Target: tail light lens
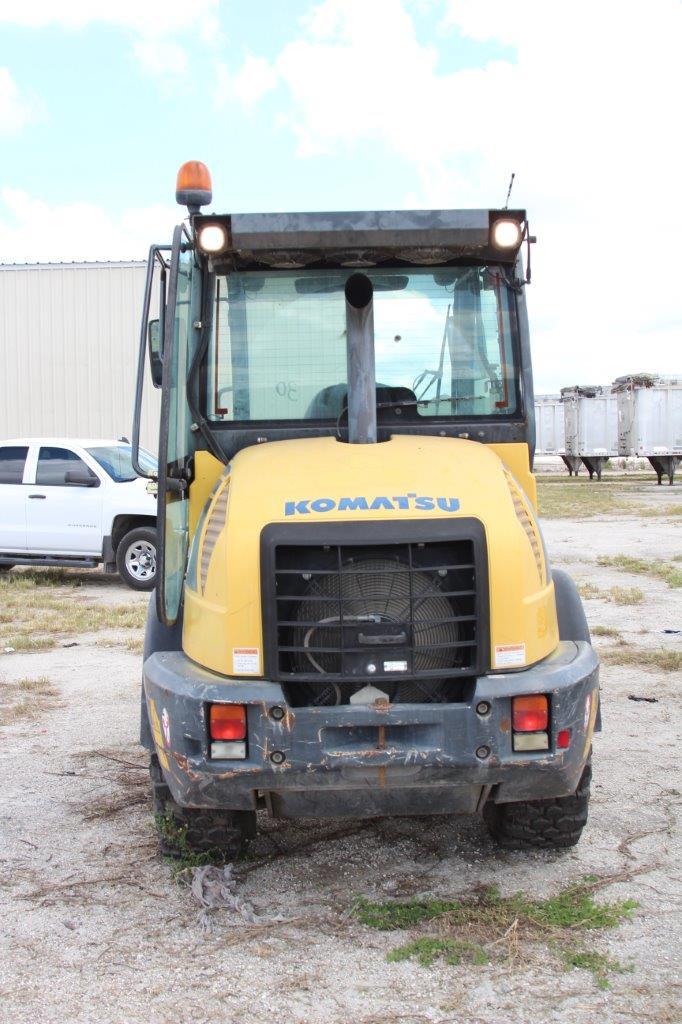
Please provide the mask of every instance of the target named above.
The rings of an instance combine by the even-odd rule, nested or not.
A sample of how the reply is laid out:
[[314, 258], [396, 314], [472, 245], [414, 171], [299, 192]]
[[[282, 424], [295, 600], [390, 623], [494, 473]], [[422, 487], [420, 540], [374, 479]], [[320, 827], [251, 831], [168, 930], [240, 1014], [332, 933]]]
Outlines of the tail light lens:
[[246, 740], [246, 707], [242, 705], [218, 704], [211, 704], [210, 709], [210, 736], [212, 740], [224, 740], [231, 741]]
[[547, 731], [549, 706], [547, 695], [530, 695], [512, 698], [512, 716], [514, 732], [538, 732]]

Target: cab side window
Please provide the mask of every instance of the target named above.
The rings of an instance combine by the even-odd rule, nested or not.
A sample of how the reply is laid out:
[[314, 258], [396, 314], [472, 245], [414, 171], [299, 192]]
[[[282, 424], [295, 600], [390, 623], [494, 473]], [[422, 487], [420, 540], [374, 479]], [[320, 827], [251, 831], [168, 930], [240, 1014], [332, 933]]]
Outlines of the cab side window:
[[57, 447], [41, 447], [37, 467], [36, 484], [46, 486], [71, 486], [66, 480], [66, 472], [79, 472], [95, 478], [95, 475], [79, 456], [71, 450]]
[[0, 483], [9, 484], [21, 484], [23, 480], [24, 467], [28, 451], [28, 447], [10, 446], [0, 447]]

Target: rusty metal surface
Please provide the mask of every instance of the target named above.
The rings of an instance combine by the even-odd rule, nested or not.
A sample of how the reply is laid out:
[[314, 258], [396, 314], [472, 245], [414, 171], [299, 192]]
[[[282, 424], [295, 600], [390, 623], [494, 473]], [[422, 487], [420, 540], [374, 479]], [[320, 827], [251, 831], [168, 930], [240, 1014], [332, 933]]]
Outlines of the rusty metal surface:
[[[344, 705], [288, 709], [281, 686], [267, 681], [227, 679], [200, 668], [179, 651], [152, 654], [144, 663], [145, 694], [169, 724], [165, 752], [169, 765], [167, 781], [177, 802], [192, 806], [221, 806], [235, 809], [255, 807], [259, 792], [338, 791], [340, 804], [349, 790], [367, 791], [366, 806], [379, 807], [376, 791], [434, 789], [427, 801], [433, 814], [439, 803], [445, 813], [453, 802], [447, 791], [453, 787], [470, 788], [464, 800], [478, 801], [481, 787], [492, 787], [492, 798], [500, 802], [564, 795], [574, 791], [587, 755], [591, 726], [584, 725], [585, 699], [590, 694], [598, 700], [598, 663], [588, 643], [564, 642], [550, 658], [528, 670], [479, 677], [468, 700], [455, 704]], [[512, 696], [542, 692], [552, 696], [552, 736], [565, 727], [573, 731], [569, 750], [519, 754], [512, 752], [510, 722]], [[213, 701], [247, 704], [248, 758], [240, 761], [212, 761], [209, 756], [207, 705]], [[271, 713], [273, 707], [287, 709], [283, 718], [277, 719]], [[483, 701], [491, 707], [483, 716], [475, 709]], [[387, 796], [384, 806], [394, 808], [395, 799]], [[272, 754], [284, 756], [281, 764], [274, 764]], [[476, 756], [483, 747], [488, 749], [487, 757]]]

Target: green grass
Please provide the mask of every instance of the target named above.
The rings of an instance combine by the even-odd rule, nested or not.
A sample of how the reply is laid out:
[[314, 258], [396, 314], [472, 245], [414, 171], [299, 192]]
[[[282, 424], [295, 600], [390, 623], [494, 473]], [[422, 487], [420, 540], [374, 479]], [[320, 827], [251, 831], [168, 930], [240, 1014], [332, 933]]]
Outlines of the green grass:
[[612, 556], [602, 556], [598, 558], [598, 565], [613, 567], [629, 573], [647, 575], [662, 579], [672, 588], [682, 587], [682, 569], [660, 560], [651, 561], [622, 554]]
[[461, 904], [457, 901], [429, 900], [419, 901], [374, 903], [361, 899], [356, 902], [355, 915], [362, 924], [380, 930], [406, 929], [446, 914], [451, 914], [460, 910]]
[[441, 960], [450, 966], [464, 962], [480, 966], [506, 954], [509, 959], [516, 954], [519, 942], [544, 943], [550, 952], [558, 951], [568, 967], [583, 967], [592, 971], [598, 984], [604, 980], [607, 971], [616, 969], [608, 958], [576, 944], [580, 934], [611, 928], [630, 918], [637, 904], [631, 900], [596, 902], [593, 891], [606, 881], [592, 876], [545, 899], [532, 898], [520, 893], [503, 898], [493, 886], [455, 900], [428, 898], [405, 901], [374, 902], [359, 897], [353, 908], [354, 915], [361, 924], [383, 931], [407, 931], [413, 933], [409, 940], [391, 949], [387, 955], [388, 962], [394, 963], [413, 959], [426, 968]]
[[605, 955], [594, 951], [576, 950], [563, 950], [563, 960], [567, 969], [581, 969], [590, 971], [594, 976], [598, 988], [604, 990], [609, 989], [609, 981], [607, 975], [611, 973], [624, 973], [632, 970], [632, 967], [623, 966], [620, 962]]
[[387, 956], [387, 962], [398, 962], [415, 958], [421, 966], [428, 967], [441, 958], [447, 965], [458, 965], [464, 960], [478, 966], [487, 964], [490, 958], [482, 946], [475, 943], [447, 938], [442, 939], [431, 937], [424, 937], [405, 944], [390, 951]]
[[636, 904], [631, 901], [595, 902], [589, 884], [577, 884], [565, 888], [555, 896], [539, 900], [531, 899], [520, 893], [503, 898], [495, 887], [489, 887], [463, 899], [453, 901], [436, 899], [375, 903], [361, 898], [355, 903], [354, 914], [361, 923], [380, 930], [394, 930], [410, 928], [446, 916], [451, 924], [472, 926], [483, 923], [506, 928], [515, 920], [522, 919], [539, 927], [588, 929], [613, 927], [623, 919], [629, 917]]
[[73, 635], [110, 629], [142, 629], [146, 619], [146, 606], [140, 603], [112, 605], [99, 604], [77, 593], [83, 579], [77, 576], [71, 577], [63, 570], [40, 570], [40, 571], [3, 574], [0, 578], [0, 648], [13, 647], [16, 651], [42, 649], [54, 646], [57, 635]]

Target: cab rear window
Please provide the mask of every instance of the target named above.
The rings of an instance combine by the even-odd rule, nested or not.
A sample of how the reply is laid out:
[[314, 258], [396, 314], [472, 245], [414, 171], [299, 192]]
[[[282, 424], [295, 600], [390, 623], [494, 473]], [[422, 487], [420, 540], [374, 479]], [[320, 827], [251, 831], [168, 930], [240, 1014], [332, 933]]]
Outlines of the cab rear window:
[[28, 451], [28, 447], [22, 446], [6, 446], [0, 448], [0, 483], [11, 484], [22, 484], [25, 463]]

